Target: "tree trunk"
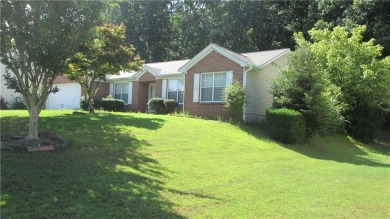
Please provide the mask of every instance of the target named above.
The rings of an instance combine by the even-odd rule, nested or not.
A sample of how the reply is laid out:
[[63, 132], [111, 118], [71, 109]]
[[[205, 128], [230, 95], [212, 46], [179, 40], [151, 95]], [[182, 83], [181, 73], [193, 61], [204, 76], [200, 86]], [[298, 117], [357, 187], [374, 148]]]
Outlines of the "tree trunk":
[[94, 114], [94, 110], [93, 101], [90, 95], [88, 98], [88, 104], [89, 112], [90, 114]]
[[29, 132], [27, 138], [28, 139], [38, 139], [38, 129], [39, 111], [39, 107], [35, 106], [33, 106], [29, 109], [30, 121], [29, 128]]

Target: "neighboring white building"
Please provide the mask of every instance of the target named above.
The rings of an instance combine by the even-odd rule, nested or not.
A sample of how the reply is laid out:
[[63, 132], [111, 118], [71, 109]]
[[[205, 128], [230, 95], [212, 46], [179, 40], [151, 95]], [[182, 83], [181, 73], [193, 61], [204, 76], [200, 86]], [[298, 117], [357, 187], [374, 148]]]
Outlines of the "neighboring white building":
[[5, 81], [3, 76], [5, 73], [5, 67], [4, 65], [0, 63], [0, 67], [1, 81], [1, 94], [0, 92], [1, 97], [3, 97], [8, 104], [8, 108], [15, 99], [17, 97], [22, 98], [21, 94], [20, 93], [16, 93], [14, 89], [8, 89], [6, 85], [5, 86]]

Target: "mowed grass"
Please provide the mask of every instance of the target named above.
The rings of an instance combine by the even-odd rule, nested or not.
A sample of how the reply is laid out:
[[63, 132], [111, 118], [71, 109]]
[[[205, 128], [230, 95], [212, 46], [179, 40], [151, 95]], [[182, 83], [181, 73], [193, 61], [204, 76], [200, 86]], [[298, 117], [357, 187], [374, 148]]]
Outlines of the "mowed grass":
[[[287, 146], [268, 139], [254, 128], [236, 126], [222, 122], [188, 118], [145, 114], [115, 113], [94, 116], [84, 115], [73, 115], [71, 111], [42, 111], [39, 130], [55, 132], [69, 140], [70, 144], [66, 149], [53, 152], [23, 153], [1, 151], [1, 218], [8, 218], [335, 218], [390, 218], [390, 155], [388, 147], [375, 147], [362, 144], [344, 136], [318, 139], [309, 146]], [[28, 114], [24, 111], [1, 111], [1, 134], [26, 134], [28, 129]]]

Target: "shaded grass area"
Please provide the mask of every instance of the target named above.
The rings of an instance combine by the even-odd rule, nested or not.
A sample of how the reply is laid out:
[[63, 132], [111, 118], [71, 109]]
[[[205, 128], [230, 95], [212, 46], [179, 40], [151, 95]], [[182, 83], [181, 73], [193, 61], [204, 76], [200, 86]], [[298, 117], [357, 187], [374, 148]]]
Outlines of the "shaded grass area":
[[[73, 115], [68, 112], [64, 113], [52, 112], [43, 112], [40, 122], [40, 130], [53, 131], [70, 140], [70, 147], [62, 151], [39, 153], [18, 153], [2, 152], [1, 190], [2, 194], [2, 217], [41, 218], [72, 217], [89, 218], [181, 218], [171, 211], [172, 203], [164, 199], [159, 195], [162, 185], [161, 178], [164, 178], [163, 169], [156, 160], [150, 158], [147, 154], [139, 152], [140, 148], [149, 146], [148, 141], [134, 137], [133, 131], [145, 129], [155, 130], [163, 126], [164, 120], [156, 118], [135, 118], [129, 115], [107, 115], [101, 116]], [[15, 134], [27, 133], [25, 116], [1, 116], [2, 133]], [[124, 131], [121, 127], [134, 128]]]
[[[388, 207], [390, 201], [390, 156], [388, 148], [375, 145], [365, 145], [345, 136], [340, 136], [316, 139], [309, 145], [286, 146], [271, 140], [258, 131], [258, 127], [238, 126], [220, 122], [178, 117], [120, 113], [91, 116], [87, 115], [72, 115], [70, 111], [43, 111], [39, 131], [55, 131], [70, 141], [70, 146], [64, 150], [31, 154], [2, 152], [1, 191], [1, 217], [24, 217], [138, 218], [242, 218], [276, 217], [301, 218], [335, 217], [390, 218]], [[27, 132], [27, 113], [15, 111], [1, 111], [1, 133], [22, 134]], [[380, 145], [387, 144], [385, 140]]]

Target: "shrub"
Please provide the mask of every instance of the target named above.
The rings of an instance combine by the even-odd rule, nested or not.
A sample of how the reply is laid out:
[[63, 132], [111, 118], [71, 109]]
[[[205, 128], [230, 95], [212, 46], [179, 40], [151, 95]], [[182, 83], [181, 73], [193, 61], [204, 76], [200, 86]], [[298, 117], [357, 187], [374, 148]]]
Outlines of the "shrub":
[[[382, 125], [384, 121], [385, 116], [382, 109], [378, 106], [359, 105], [345, 113], [351, 117], [347, 117], [349, 123], [347, 123], [347, 131], [355, 138], [360, 140], [364, 142], [370, 142], [374, 140], [377, 136]], [[367, 117], [371, 119], [369, 121]]]
[[243, 87], [240, 82], [236, 81], [230, 85], [224, 88], [223, 93], [223, 98], [225, 102], [225, 106], [227, 109], [231, 117], [236, 120], [240, 120], [242, 113], [243, 107], [245, 100], [245, 91]]
[[[88, 108], [88, 104], [87, 100], [83, 97], [82, 98], [80, 101], [80, 109], [85, 110], [83, 111], [87, 111], [89, 110]], [[102, 106], [102, 100], [93, 100], [93, 103], [94, 109], [100, 109], [104, 108]]]
[[94, 100], [93, 103], [94, 109], [102, 109], [105, 110], [103, 109], [102, 100]]
[[147, 105], [149, 105], [147, 106], [154, 110], [156, 114], [160, 114], [163, 110], [165, 106], [164, 103], [164, 99], [160, 98], [152, 98], [148, 101]]
[[115, 112], [122, 111], [124, 107], [124, 102], [123, 100], [115, 99], [110, 96], [106, 97], [108, 98], [104, 98], [100, 101], [101, 107], [102, 108], [106, 111], [113, 111]]
[[279, 77], [273, 81], [272, 88], [274, 98], [273, 107], [278, 108], [287, 108], [296, 110], [303, 113], [306, 123], [306, 137], [309, 138], [317, 134], [323, 135], [336, 133], [343, 129], [343, 118], [341, 114], [341, 106], [336, 100], [334, 95], [338, 94], [339, 90], [331, 84], [317, 62], [315, 55], [306, 44], [301, 44], [295, 51], [290, 54], [287, 60], [289, 68], [283, 69]]
[[176, 111], [178, 104], [175, 100], [171, 99], [168, 99], [164, 100], [164, 102], [165, 110], [163, 110], [167, 113], [172, 113]]
[[15, 97], [11, 105], [11, 109], [27, 109], [26, 106], [23, 101], [22, 98], [18, 97]]
[[83, 111], [88, 111], [88, 103], [85, 97], [82, 97], [80, 101], [80, 109], [85, 110]]
[[290, 144], [295, 143], [303, 142], [305, 138], [306, 127], [305, 126], [305, 120], [303, 116], [300, 112], [290, 109], [285, 108], [275, 109], [267, 109], [266, 117], [267, 131], [272, 139], [283, 141], [282, 142]]
[[0, 102], [1, 104], [0, 109], [8, 109], [8, 104], [5, 100], [4, 97], [1, 96], [0, 98]]

